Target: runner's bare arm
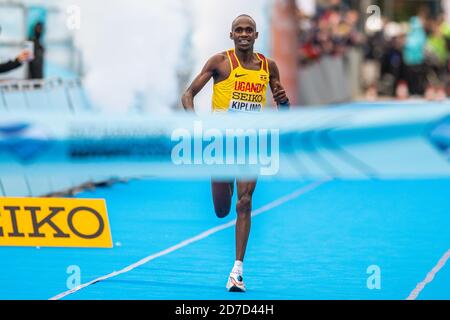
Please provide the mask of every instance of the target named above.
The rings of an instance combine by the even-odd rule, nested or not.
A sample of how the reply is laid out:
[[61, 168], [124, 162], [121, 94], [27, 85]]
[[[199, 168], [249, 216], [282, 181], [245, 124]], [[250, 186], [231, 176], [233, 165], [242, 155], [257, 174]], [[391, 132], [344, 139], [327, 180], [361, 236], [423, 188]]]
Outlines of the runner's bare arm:
[[183, 106], [185, 110], [190, 111], [194, 111], [194, 97], [199, 93], [212, 77], [214, 77], [217, 71], [217, 67], [220, 62], [223, 58], [219, 55], [215, 55], [208, 60], [200, 73], [193, 81], [183, 95], [181, 100]]
[[282, 106], [285, 107], [289, 106], [289, 98], [288, 98], [285, 90], [282, 85], [280, 80], [280, 76], [278, 68], [276, 64], [273, 60], [268, 59], [269, 64], [270, 80], [270, 86], [273, 96], [274, 99], [278, 106]]

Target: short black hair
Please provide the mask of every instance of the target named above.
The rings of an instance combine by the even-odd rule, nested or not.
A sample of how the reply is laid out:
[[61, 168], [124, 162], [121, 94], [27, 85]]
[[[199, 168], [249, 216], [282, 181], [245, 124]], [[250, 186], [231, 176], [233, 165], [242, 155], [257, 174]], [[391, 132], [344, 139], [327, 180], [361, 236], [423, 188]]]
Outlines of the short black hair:
[[255, 21], [250, 15], [246, 14], [242, 14], [238, 16], [233, 20], [231, 27], [231, 30], [233, 30], [234, 25], [238, 19], [242, 18], [243, 17], [249, 18], [253, 23], [255, 27], [256, 30], [256, 23]]

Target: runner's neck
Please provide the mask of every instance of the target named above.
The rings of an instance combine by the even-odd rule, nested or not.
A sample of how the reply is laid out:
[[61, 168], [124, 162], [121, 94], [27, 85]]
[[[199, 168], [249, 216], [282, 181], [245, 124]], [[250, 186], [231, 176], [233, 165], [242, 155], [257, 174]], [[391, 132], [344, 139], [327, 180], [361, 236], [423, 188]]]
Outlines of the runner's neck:
[[250, 64], [252, 61], [254, 57], [254, 52], [253, 48], [252, 48], [247, 51], [241, 51], [237, 49], [235, 49], [235, 54], [236, 52], [237, 57], [241, 63], [242, 64]]

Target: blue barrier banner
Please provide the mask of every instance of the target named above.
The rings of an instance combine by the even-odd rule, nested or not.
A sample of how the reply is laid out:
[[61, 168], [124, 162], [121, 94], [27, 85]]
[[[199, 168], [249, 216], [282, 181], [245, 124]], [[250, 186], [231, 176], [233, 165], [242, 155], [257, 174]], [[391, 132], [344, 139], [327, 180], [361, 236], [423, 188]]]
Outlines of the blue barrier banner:
[[144, 177], [148, 176], [169, 177], [268, 177], [306, 179], [331, 177], [352, 179], [385, 178], [410, 178], [450, 176], [450, 165], [446, 158], [431, 141], [427, 133], [443, 118], [450, 114], [450, 104], [394, 104], [369, 104], [350, 105], [339, 108], [318, 108], [285, 112], [267, 112], [256, 115], [219, 115], [199, 116], [183, 113], [156, 116], [156, 115], [111, 116], [99, 114], [56, 115], [42, 114], [19, 114], [3, 113], [0, 118], [0, 181], [12, 176], [43, 177], [67, 177], [73, 180], [83, 176], [86, 180], [113, 177]]

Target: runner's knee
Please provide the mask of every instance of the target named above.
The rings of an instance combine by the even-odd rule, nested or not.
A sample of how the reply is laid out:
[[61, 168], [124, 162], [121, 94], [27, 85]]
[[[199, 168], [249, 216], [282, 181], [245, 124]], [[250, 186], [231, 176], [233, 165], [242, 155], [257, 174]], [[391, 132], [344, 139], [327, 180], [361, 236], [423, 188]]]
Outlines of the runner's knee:
[[251, 196], [246, 194], [240, 197], [237, 204], [237, 211], [238, 215], [249, 215], [251, 212], [252, 200]]
[[217, 217], [220, 218], [225, 218], [230, 212], [230, 206], [226, 207], [227, 206], [215, 206], [215, 212]]

